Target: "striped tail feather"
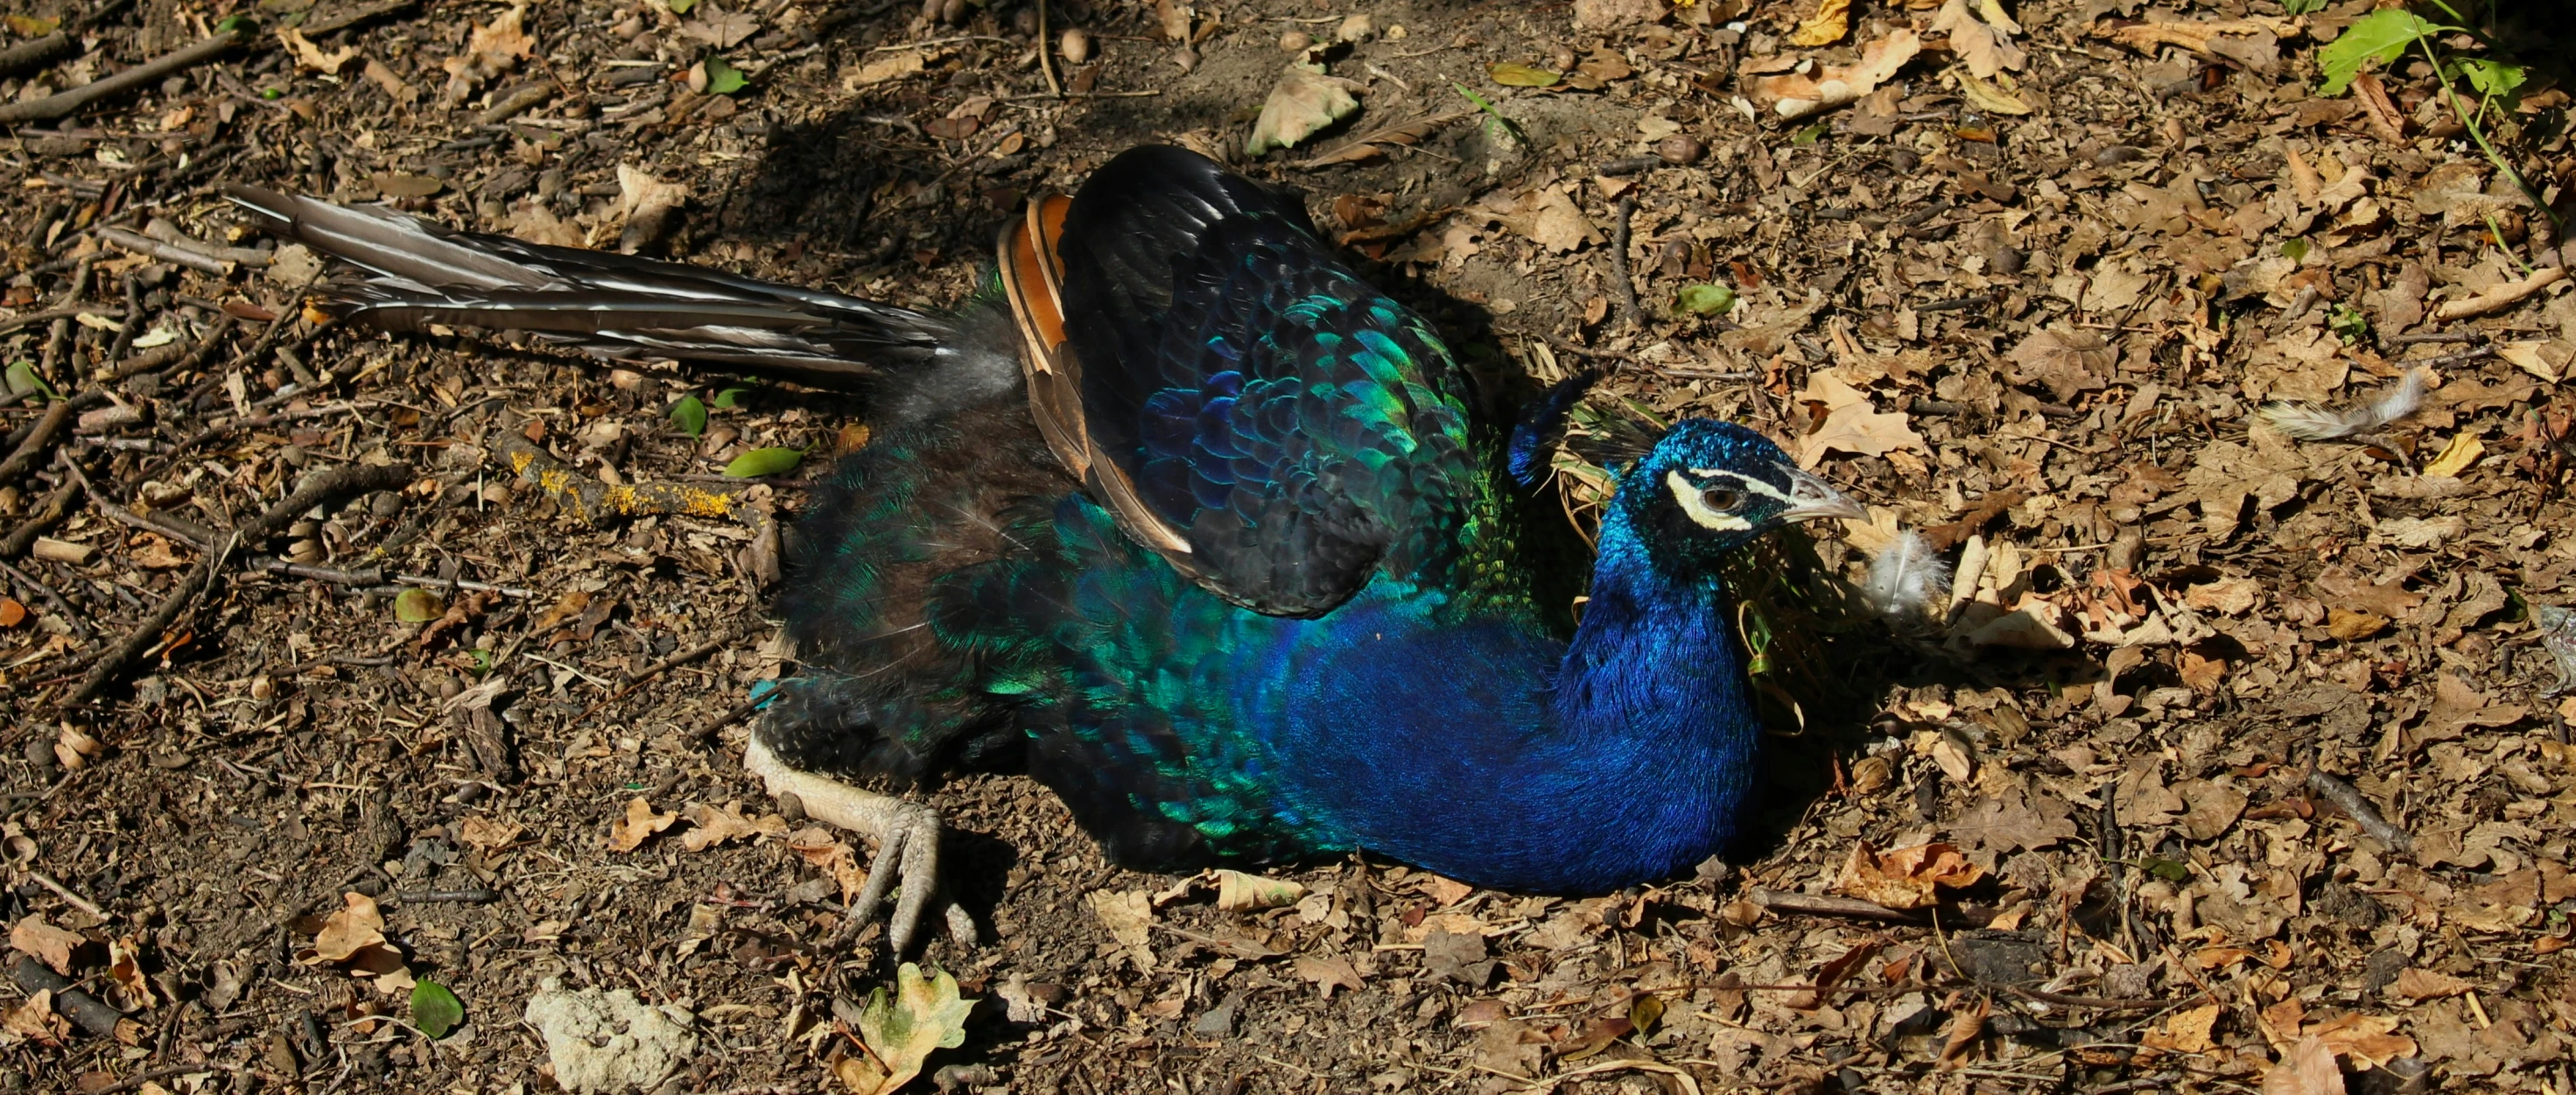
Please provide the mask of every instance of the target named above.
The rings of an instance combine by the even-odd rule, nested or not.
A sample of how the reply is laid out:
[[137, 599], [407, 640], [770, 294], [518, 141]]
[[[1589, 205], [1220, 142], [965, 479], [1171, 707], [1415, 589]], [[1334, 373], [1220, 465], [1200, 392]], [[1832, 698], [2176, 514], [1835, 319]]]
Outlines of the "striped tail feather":
[[458, 231], [381, 207], [347, 206], [245, 185], [229, 185], [225, 196], [261, 219], [271, 232], [358, 268], [365, 275], [326, 283], [325, 314], [406, 332], [435, 323], [521, 331], [608, 358], [665, 357], [858, 378], [930, 363], [955, 353], [958, 331], [950, 320], [886, 304], [736, 276], [703, 267], [582, 249], [533, 244], [498, 235]]

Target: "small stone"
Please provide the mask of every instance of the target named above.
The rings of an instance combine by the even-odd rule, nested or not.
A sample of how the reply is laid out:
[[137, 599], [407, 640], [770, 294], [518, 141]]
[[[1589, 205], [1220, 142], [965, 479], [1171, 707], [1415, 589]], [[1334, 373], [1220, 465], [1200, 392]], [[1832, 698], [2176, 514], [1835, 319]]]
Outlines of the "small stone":
[[1669, 165], [1686, 166], [1698, 162], [1705, 155], [1705, 147], [1702, 141], [1687, 134], [1674, 134], [1658, 142], [1655, 147], [1655, 154]]
[[1372, 17], [1364, 13], [1347, 16], [1337, 27], [1336, 35], [1339, 41], [1351, 43], [1363, 42], [1374, 36], [1376, 29]]
[[1549, 58], [1550, 66], [1560, 72], [1570, 71], [1575, 68], [1578, 58], [1571, 48], [1563, 44], [1559, 44], [1551, 48]]
[[1312, 37], [1302, 30], [1289, 30], [1282, 35], [1279, 42], [1282, 51], [1291, 54], [1302, 54], [1314, 45]]
[[1077, 65], [1086, 63], [1093, 55], [1093, 40], [1087, 32], [1078, 28], [1069, 28], [1061, 35], [1059, 44], [1060, 54], [1067, 63]]
[[1033, 37], [1039, 32], [1039, 17], [1035, 7], [1024, 7], [1013, 15], [1013, 24], [1016, 31], [1023, 36]]

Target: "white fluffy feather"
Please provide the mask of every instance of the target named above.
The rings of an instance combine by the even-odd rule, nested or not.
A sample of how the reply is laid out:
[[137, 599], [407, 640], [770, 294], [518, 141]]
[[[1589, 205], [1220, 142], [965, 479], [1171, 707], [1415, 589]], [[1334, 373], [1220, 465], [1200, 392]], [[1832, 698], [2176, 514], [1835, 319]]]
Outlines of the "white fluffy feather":
[[1928, 604], [1946, 593], [1950, 576], [1948, 564], [1938, 556], [1918, 531], [1907, 529], [1898, 533], [1872, 555], [1861, 591], [1864, 600], [1882, 614], [1894, 617], [1920, 614]]
[[2420, 407], [2425, 386], [2421, 369], [2410, 369], [2394, 384], [2366, 404], [2345, 408], [2331, 408], [2307, 403], [2283, 401], [2268, 402], [2258, 409], [2257, 416], [2267, 425], [2289, 437], [2305, 440], [2337, 440], [2368, 433], [2413, 414]]

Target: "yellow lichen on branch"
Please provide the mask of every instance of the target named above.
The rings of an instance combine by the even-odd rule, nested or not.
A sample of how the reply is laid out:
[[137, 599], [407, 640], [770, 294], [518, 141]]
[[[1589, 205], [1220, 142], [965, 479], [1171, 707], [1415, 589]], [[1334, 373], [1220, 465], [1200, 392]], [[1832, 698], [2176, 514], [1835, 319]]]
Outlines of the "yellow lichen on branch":
[[711, 489], [690, 484], [665, 482], [630, 485], [611, 485], [580, 474], [527, 440], [513, 436], [501, 441], [501, 452], [515, 476], [539, 489], [567, 513], [593, 525], [616, 519], [655, 515], [681, 515], [708, 518], [741, 517], [745, 496], [737, 489]]

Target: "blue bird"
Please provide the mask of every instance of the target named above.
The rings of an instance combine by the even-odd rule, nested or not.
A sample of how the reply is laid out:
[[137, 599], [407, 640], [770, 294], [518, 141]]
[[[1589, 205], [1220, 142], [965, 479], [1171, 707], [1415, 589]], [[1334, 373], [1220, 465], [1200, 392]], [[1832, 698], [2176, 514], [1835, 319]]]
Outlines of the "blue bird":
[[[1299, 203], [1178, 148], [1142, 147], [1115, 157], [1072, 196], [1038, 200], [1004, 232], [989, 289], [944, 317], [690, 267], [452, 232], [394, 214], [235, 187], [232, 196], [279, 230], [366, 271], [333, 284], [326, 309], [401, 330], [435, 321], [529, 330], [609, 356], [675, 356], [801, 371], [873, 386], [876, 438], [817, 485], [779, 608], [805, 665], [753, 733], [745, 764], [814, 817], [870, 833], [881, 845], [858, 915], [871, 915], [900, 875], [889, 942], [904, 951], [933, 903], [939, 821], [929, 809], [845, 781], [915, 778], [1012, 757], [1061, 796], [1115, 862], [1152, 870], [1365, 850], [1480, 886], [1545, 893], [1597, 893], [1682, 872], [1728, 845], [1754, 774], [1759, 730], [1720, 561], [1784, 523], [1864, 512], [1755, 431], [1689, 418], [1618, 463], [1578, 624], [1560, 607], [1544, 523], [1522, 513], [1538, 458], [1581, 384], [1558, 388], [1513, 432], [1471, 415], [1468, 380], [1429, 323], [1352, 272], [1318, 236]], [[972, 923], [943, 901], [951, 927], [971, 939]]]

